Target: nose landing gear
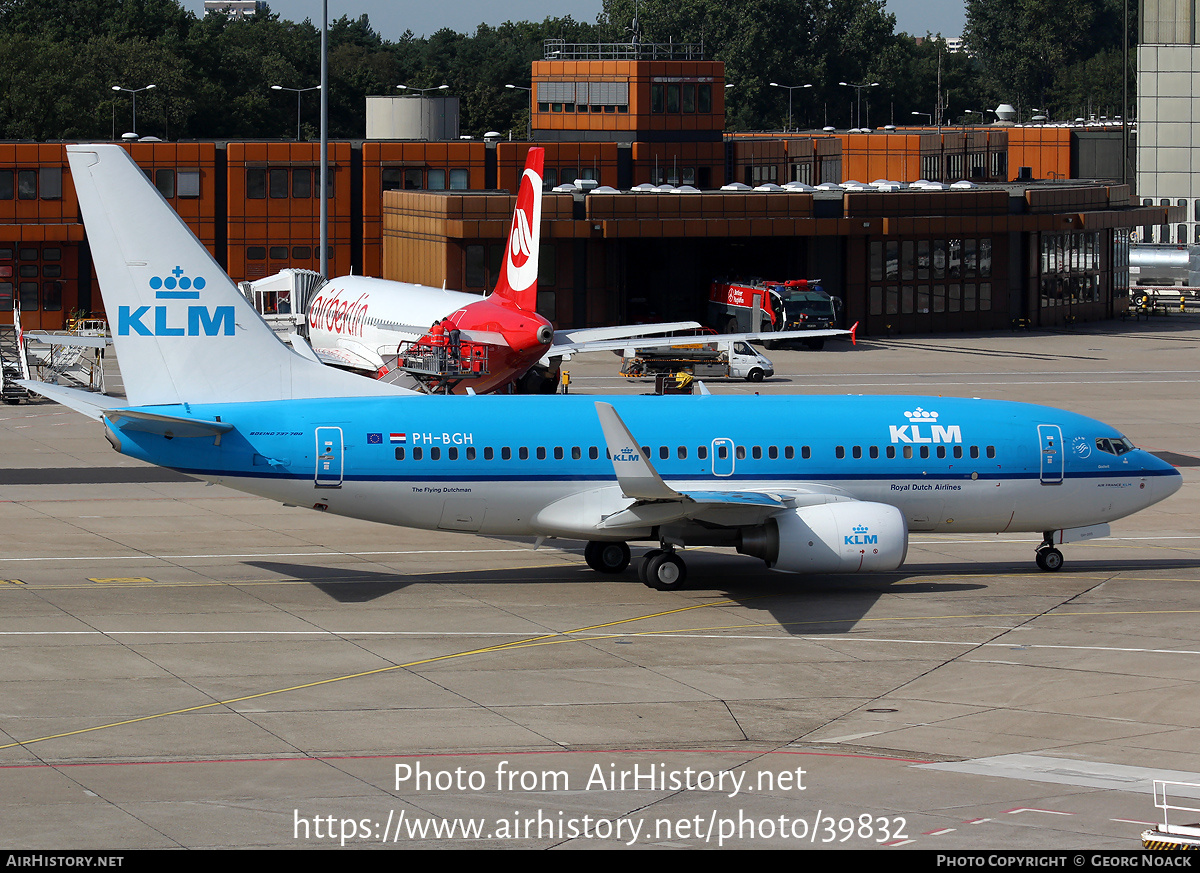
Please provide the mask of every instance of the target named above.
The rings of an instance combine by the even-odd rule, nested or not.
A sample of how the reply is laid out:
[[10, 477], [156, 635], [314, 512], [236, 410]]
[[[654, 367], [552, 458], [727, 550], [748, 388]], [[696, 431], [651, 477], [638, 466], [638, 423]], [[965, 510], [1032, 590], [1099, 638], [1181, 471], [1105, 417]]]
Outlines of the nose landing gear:
[[1059, 570], [1062, 566], [1064, 561], [1063, 554], [1053, 545], [1053, 531], [1046, 533], [1043, 541], [1038, 547], [1035, 558], [1036, 564], [1041, 570], [1051, 572]]

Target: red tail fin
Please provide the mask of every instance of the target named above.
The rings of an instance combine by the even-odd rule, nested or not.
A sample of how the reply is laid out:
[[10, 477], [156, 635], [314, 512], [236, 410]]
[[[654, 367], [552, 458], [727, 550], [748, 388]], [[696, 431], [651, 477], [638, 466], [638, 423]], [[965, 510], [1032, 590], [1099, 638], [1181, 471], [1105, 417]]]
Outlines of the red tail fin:
[[540, 241], [544, 149], [535, 147], [529, 150], [518, 194], [505, 253], [505, 258], [494, 293], [512, 302], [525, 311], [536, 312], [537, 283]]

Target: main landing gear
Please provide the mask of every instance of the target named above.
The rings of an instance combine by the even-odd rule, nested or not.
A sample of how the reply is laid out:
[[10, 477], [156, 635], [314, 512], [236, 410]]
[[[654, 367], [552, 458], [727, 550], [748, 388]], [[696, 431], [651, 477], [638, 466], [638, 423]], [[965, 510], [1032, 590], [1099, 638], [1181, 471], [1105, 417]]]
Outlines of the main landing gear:
[[[649, 587], [665, 591], [681, 590], [686, 587], [687, 573], [686, 565], [670, 546], [648, 551], [638, 564], [638, 578]], [[629, 565], [631, 558], [629, 546], [623, 542], [589, 541], [583, 554], [589, 567], [601, 573], [614, 574], [623, 572]]]
[[589, 541], [584, 552], [586, 562], [591, 569], [601, 573], [616, 574], [623, 572], [630, 563], [630, 550], [628, 545], [624, 542]]
[[1064, 560], [1063, 554], [1053, 544], [1053, 532], [1047, 532], [1043, 541], [1037, 550], [1035, 558], [1037, 566], [1044, 571], [1057, 571], [1062, 567]]
[[647, 586], [658, 590], [667, 591], [681, 590], [686, 587], [687, 575], [686, 565], [673, 549], [669, 547], [665, 549], [654, 549], [646, 553], [638, 567], [638, 578]]

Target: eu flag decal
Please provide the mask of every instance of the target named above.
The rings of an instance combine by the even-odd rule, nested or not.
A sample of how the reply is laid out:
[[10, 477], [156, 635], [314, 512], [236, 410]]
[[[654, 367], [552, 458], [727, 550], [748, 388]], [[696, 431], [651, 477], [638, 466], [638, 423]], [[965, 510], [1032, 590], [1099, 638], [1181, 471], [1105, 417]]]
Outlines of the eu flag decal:
[[382, 444], [383, 442], [382, 433], [368, 433], [367, 438], [367, 444]]

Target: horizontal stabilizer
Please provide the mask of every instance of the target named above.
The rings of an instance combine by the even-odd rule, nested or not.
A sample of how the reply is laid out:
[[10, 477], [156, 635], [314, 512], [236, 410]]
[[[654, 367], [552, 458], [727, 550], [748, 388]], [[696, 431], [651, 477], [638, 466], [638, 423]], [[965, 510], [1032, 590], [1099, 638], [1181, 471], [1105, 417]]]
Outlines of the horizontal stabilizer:
[[95, 420], [100, 420], [105, 411], [120, 408], [127, 405], [127, 401], [92, 392], [55, 385], [34, 380], [18, 380], [17, 384], [27, 389]]
[[124, 431], [144, 432], [172, 438], [204, 437], [219, 436], [233, 429], [231, 424], [218, 421], [166, 415], [126, 409], [118, 409], [102, 413], [104, 417], [114, 428]]

